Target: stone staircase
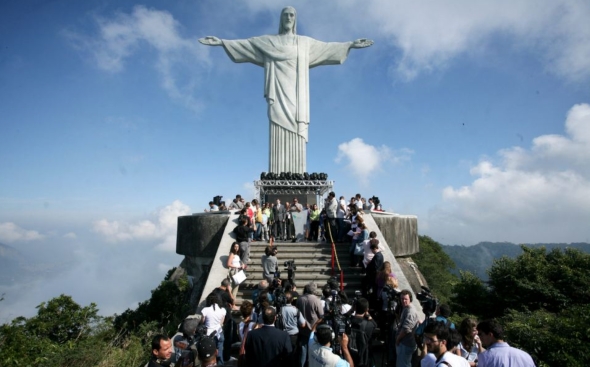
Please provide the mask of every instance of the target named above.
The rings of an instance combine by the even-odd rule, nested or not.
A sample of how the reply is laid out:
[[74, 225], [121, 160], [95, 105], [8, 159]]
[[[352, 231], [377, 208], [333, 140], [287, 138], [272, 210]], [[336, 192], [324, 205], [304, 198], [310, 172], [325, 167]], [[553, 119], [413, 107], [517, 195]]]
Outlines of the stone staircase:
[[[288, 242], [278, 241], [274, 244], [278, 249], [277, 257], [282, 279], [287, 279], [287, 271], [284, 265], [285, 261], [295, 260], [295, 282], [298, 293], [303, 294], [303, 287], [313, 280], [320, 289], [332, 277], [331, 258], [331, 243], [319, 242]], [[236, 303], [241, 305], [242, 299], [252, 300], [252, 293], [257, 288], [258, 284], [263, 278], [262, 273], [261, 258], [268, 243], [265, 241], [251, 242], [250, 257], [251, 261], [246, 271], [248, 275], [247, 280], [240, 285], [236, 298]], [[350, 268], [349, 263], [349, 243], [336, 243], [336, 251], [340, 266], [344, 273], [344, 288], [351, 300], [354, 296], [354, 290], [360, 290], [361, 285], [360, 268]], [[340, 281], [340, 272], [335, 264], [335, 274]]]
[[[227, 262], [229, 250], [235, 238], [232, 232], [237, 224], [238, 212], [214, 214], [207, 213], [198, 215], [179, 217], [179, 232], [177, 242], [177, 253], [186, 255], [172, 278], [186, 274], [195, 281], [191, 296], [191, 305], [198, 313], [204, 306], [206, 297], [228, 275]], [[279, 266], [282, 273], [284, 261], [294, 260], [297, 267], [295, 281], [298, 293], [303, 294], [303, 286], [313, 280], [320, 289], [332, 275], [331, 264], [331, 244], [327, 243], [277, 241]], [[399, 246], [403, 248], [413, 237], [417, 237], [417, 232], [412, 235], [406, 232], [413, 232], [401, 225], [393, 226], [397, 223], [415, 222], [417, 218], [403, 218], [399, 215], [383, 213], [371, 213], [364, 216], [369, 229], [377, 232], [377, 237], [385, 247], [384, 260], [391, 262], [393, 272], [397, 275], [400, 289], [411, 289], [411, 285], [402, 270], [380, 228], [388, 229], [392, 241], [404, 240]], [[236, 304], [240, 305], [243, 299], [252, 300], [252, 293], [262, 278], [261, 257], [267, 244], [265, 241], [251, 243], [251, 263], [247, 268], [248, 278], [239, 288], [236, 293]], [[355, 290], [361, 290], [360, 268], [349, 268], [349, 243], [338, 243], [336, 247], [339, 261], [344, 274], [344, 285], [349, 299], [353, 300]], [[420, 311], [421, 305], [415, 296], [412, 304]], [[377, 225], [374, 216], [382, 223]], [[341, 274], [337, 271], [338, 281]], [[287, 274], [283, 273], [282, 277], [286, 278]], [[396, 231], [390, 229], [392, 225]]]

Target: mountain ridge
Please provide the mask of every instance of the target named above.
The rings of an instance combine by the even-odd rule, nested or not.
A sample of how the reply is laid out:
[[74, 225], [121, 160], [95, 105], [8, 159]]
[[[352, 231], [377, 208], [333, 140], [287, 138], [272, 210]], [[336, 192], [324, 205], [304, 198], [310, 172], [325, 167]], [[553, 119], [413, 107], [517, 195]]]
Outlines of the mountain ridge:
[[538, 248], [545, 247], [548, 251], [557, 248], [561, 249], [570, 248], [574, 248], [586, 253], [590, 253], [590, 243], [581, 242], [567, 243], [547, 243], [517, 244], [509, 242], [494, 242], [484, 241], [472, 246], [452, 245], [441, 245], [444, 252], [454, 261], [456, 268], [452, 272], [458, 276], [460, 271], [469, 271], [484, 281], [488, 280], [487, 270], [492, 266], [494, 260], [506, 255], [510, 258], [515, 258], [522, 253], [521, 245]]

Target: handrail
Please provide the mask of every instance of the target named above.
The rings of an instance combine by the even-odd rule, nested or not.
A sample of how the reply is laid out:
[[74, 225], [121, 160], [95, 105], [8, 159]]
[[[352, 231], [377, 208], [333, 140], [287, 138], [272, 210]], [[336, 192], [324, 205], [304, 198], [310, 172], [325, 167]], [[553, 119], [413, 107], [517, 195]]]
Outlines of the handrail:
[[328, 232], [331, 244], [331, 260], [332, 276], [334, 276], [335, 269], [334, 265], [336, 260], [336, 263], [340, 272], [340, 290], [343, 291], [344, 289], [344, 273], [340, 265], [340, 264], [337, 253], [336, 252], [335, 243], [333, 239], [331, 231], [331, 227], [327, 218], [324, 225], [328, 227]]

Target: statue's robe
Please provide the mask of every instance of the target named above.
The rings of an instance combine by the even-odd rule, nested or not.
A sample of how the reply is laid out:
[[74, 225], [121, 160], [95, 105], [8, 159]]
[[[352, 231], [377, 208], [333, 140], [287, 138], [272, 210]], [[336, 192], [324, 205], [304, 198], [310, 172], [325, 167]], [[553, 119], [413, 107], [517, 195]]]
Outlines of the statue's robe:
[[306, 171], [306, 145], [308, 140], [309, 110], [309, 68], [322, 65], [342, 64], [348, 56], [351, 42], [339, 43], [325, 43], [308, 37], [285, 34], [283, 35], [269, 35], [240, 40], [222, 40], [223, 46], [232, 61], [239, 63], [248, 62], [264, 67], [265, 72], [264, 95], [268, 104], [268, 116], [270, 123], [269, 152], [269, 172], [279, 173], [283, 172], [302, 173]]

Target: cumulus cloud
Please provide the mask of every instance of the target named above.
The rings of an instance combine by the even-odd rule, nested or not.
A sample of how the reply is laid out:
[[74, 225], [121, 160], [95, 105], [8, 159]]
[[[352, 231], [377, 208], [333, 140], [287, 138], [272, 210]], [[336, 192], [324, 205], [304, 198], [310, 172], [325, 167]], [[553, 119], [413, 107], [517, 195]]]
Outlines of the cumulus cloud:
[[[201, 107], [200, 102], [192, 96], [196, 85], [195, 76], [189, 77], [192, 63], [206, 64], [208, 60], [208, 50], [204, 47], [199, 47], [196, 39], [184, 38], [180, 33], [181, 26], [169, 12], [148, 8], [137, 4], [131, 14], [118, 13], [112, 18], [99, 17], [95, 19], [98, 29], [98, 34], [89, 35], [71, 30], [64, 30], [63, 34], [71, 41], [74, 46], [82, 51], [91, 55], [98, 68], [108, 72], [115, 73], [123, 70], [126, 61], [143, 46], [148, 45], [157, 52], [155, 67], [160, 76], [161, 85], [171, 98], [197, 112]], [[181, 78], [180, 71], [184, 72]]]
[[537, 54], [545, 63], [547, 70], [559, 76], [573, 81], [590, 77], [590, 22], [582, 21], [590, 16], [590, 4], [585, 1], [553, 1], [549, 0], [533, 1], [513, 1], [503, 0], [491, 2], [448, 1], [442, 2], [433, 0], [400, 4], [384, 0], [375, 0], [369, 6], [367, 19], [377, 24], [382, 36], [401, 50], [401, 55], [390, 68], [396, 76], [409, 81], [422, 73], [443, 69], [457, 57], [462, 54], [473, 54], [491, 47], [497, 39], [519, 48], [523, 48]]
[[69, 239], [76, 239], [77, 237], [76, 233], [73, 232], [69, 232], [67, 233], [62, 237]]
[[581, 104], [571, 107], [565, 122], [566, 135], [545, 135], [534, 138], [531, 149], [515, 148], [500, 150], [498, 163], [486, 157], [469, 171], [476, 178], [470, 185], [457, 188], [447, 187], [443, 190], [443, 204], [431, 212], [430, 224], [436, 223], [432, 229], [446, 234], [447, 238], [462, 236], [467, 240], [480, 240], [524, 242], [579, 241], [590, 241], [590, 153], [590, 104]]
[[4, 242], [9, 243], [20, 241], [30, 241], [39, 240], [44, 238], [47, 236], [40, 234], [37, 230], [32, 230], [24, 229], [12, 222], [5, 222], [0, 224], [0, 241]]
[[355, 138], [350, 141], [342, 143], [338, 147], [338, 153], [335, 160], [337, 164], [344, 161], [348, 170], [363, 184], [367, 184], [369, 176], [380, 170], [386, 162], [397, 163], [408, 160], [413, 152], [405, 148], [395, 152], [385, 145], [378, 147], [365, 143], [362, 138]]
[[151, 215], [151, 218], [142, 220], [134, 223], [128, 223], [104, 219], [98, 220], [93, 223], [93, 231], [97, 232], [105, 237], [107, 241], [114, 242], [125, 242], [133, 240], [146, 241], [158, 241], [157, 249], [165, 251], [174, 251], [176, 247], [176, 240], [177, 220], [178, 216], [189, 215], [191, 212], [189, 207], [178, 200], [171, 204], [158, 210]]

